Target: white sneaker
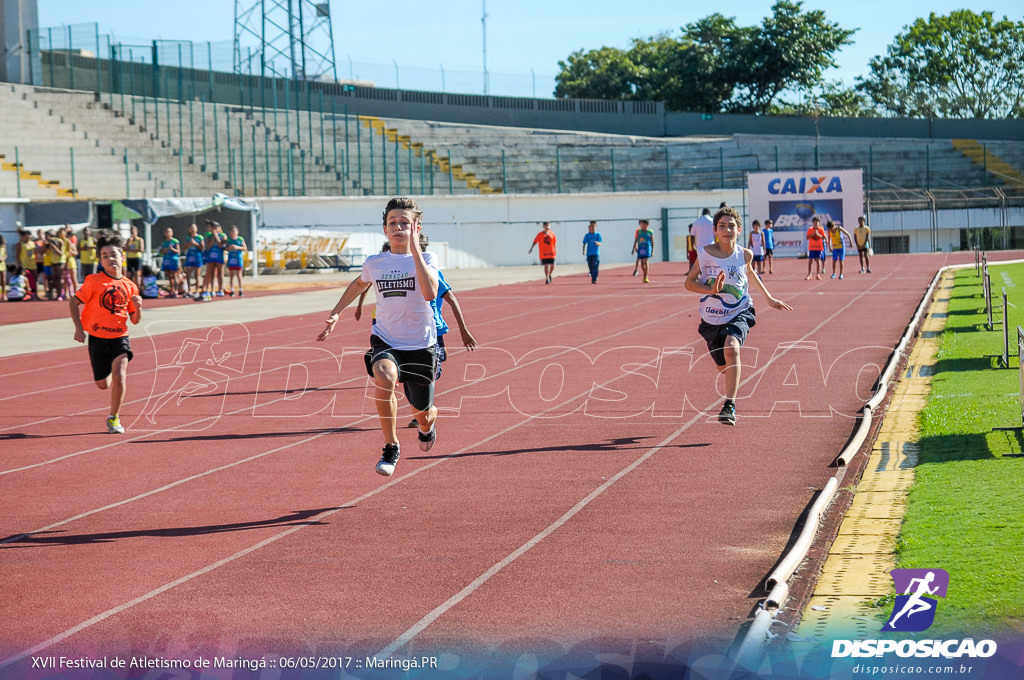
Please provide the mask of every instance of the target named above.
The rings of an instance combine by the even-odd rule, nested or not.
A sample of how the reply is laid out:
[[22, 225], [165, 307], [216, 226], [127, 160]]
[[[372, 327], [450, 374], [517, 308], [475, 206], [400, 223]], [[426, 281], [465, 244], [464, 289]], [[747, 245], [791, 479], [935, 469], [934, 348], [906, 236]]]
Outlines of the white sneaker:
[[107, 432], [110, 434], [122, 434], [125, 432], [125, 428], [120, 424], [118, 416], [111, 416], [106, 419]]
[[422, 431], [418, 431], [418, 439], [421, 450], [428, 451], [433, 447], [436, 441], [436, 422], [435, 424], [428, 433], [423, 433]]
[[383, 454], [375, 469], [377, 473], [383, 476], [391, 476], [394, 472], [400, 456], [399, 446], [396, 444], [386, 444], [383, 448]]

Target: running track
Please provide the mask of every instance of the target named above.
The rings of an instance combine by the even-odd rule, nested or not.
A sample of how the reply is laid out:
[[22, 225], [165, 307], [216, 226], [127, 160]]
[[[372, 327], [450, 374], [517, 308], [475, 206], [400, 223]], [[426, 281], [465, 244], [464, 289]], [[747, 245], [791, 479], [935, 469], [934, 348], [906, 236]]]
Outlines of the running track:
[[440, 656], [448, 672], [468, 675], [492, 663], [514, 664], [528, 653], [535, 664], [592, 662], [607, 653], [680, 665], [700, 650], [723, 651], [758, 601], [761, 583], [787, 545], [798, 518], [825, 481], [878, 372], [938, 267], [969, 255], [877, 256], [874, 275], [848, 274], [845, 280], [803, 281], [804, 262], [782, 262], [767, 284], [794, 312], [773, 311], [755, 294], [759, 322], [748, 338], [737, 428], [712, 422], [720, 404], [713, 367], [696, 330], [696, 296], [683, 290], [681, 265], [656, 263], [648, 286], [622, 268], [605, 271], [596, 287], [581, 275], [458, 293], [481, 350], [465, 353], [453, 332], [436, 403], [445, 408], [433, 451], [418, 451], [413, 430], [401, 430], [403, 456], [393, 479], [373, 473], [382, 443], [361, 362], [368, 325], [347, 318], [327, 343], [314, 343], [323, 314], [234, 324], [227, 305], [221, 329], [134, 337], [124, 437], [101, 434], [108, 396], [94, 388], [82, 348], [2, 359], [0, 486], [0, 678], [51, 677], [56, 673], [30, 669], [32, 656], [265, 657], [320, 655]]

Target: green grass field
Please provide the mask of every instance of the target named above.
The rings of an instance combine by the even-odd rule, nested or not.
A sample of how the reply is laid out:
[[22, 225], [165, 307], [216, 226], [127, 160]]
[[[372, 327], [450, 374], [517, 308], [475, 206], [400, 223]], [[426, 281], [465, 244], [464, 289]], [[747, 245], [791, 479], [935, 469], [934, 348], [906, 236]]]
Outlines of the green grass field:
[[[1024, 631], [1024, 459], [1021, 455], [1024, 444], [1020, 431], [994, 432], [993, 427], [1021, 426], [1016, 328], [1024, 325], [1024, 264], [989, 268], [993, 292], [995, 330], [987, 331], [982, 282], [973, 268], [958, 272], [950, 295], [947, 325], [942, 335], [932, 392], [920, 416], [920, 457], [897, 547], [898, 568], [944, 568], [951, 575], [947, 597], [939, 599], [935, 622], [927, 635], [995, 635], [1002, 631]], [[1009, 310], [1010, 369], [998, 368], [996, 360], [986, 356], [1002, 353], [1001, 292], [1005, 286], [1011, 306]]]

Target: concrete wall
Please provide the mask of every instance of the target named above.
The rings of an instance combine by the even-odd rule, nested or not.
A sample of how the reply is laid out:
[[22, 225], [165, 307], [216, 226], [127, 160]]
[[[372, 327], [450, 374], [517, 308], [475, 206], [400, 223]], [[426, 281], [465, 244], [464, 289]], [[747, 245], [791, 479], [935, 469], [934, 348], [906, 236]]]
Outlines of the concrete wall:
[[[424, 229], [434, 244], [447, 243], [447, 267], [463, 268], [539, 264], [537, 248], [527, 254], [542, 221], [549, 220], [558, 240], [558, 263], [586, 264], [581, 242], [591, 219], [597, 220], [603, 242], [601, 257], [607, 263], [634, 262], [631, 251], [638, 219], [647, 218], [656, 234], [654, 261], [664, 260], [663, 242], [670, 243], [669, 260], [685, 260], [685, 236], [688, 224], [698, 217], [703, 206], [714, 209], [724, 200], [741, 208], [745, 193], [736, 189], [717, 192], [630, 193], [569, 195], [430, 196], [417, 199], [424, 212]], [[287, 228], [291, 233], [305, 229], [349, 235], [349, 246], [366, 255], [378, 252], [384, 240], [381, 212], [387, 202], [379, 198], [272, 198], [260, 200], [262, 225], [272, 228]], [[273, 230], [265, 229], [259, 237], [273, 238]], [[670, 217], [665, 225], [661, 210], [667, 209]]]
[[[647, 217], [656, 235], [654, 262], [665, 260], [664, 243], [668, 243], [668, 260], [684, 262], [686, 229], [706, 206], [714, 211], [723, 200], [738, 208], [747, 225], [753, 217], [747, 213], [745, 191], [736, 190], [706, 192], [620, 193], [573, 195], [432, 196], [417, 198], [424, 213], [424, 229], [438, 253], [444, 255], [443, 266], [466, 268], [538, 264], [537, 250], [527, 253], [542, 221], [549, 220], [558, 239], [558, 263], [585, 264], [581, 243], [590, 219], [596, 219], [603, 242], [601, 258], [604, 263], [633, 263], [631, 249], [638, 218]], [[386, 202], [379, 198], [273, 198], [260, 200], [262, 230], [256, 238], [272, 237], [275, 227], [295, 234], [307, 230], [349, 235], [348, 247], [365, 256], [377, 252], [385, 240], [381, 223], [381, 212]], [[961, 229], [1004, 226], [999, 209], [937, 210], [934, 220], [930, 210], [870, 214], [868, 222], [876, 236], [909, 235], [911, 252], [930, 252], [934, 229], [940, 250], [959, 250]], [[1007, 227], [1024, 227], [1024, 208], [1007, 208]]]

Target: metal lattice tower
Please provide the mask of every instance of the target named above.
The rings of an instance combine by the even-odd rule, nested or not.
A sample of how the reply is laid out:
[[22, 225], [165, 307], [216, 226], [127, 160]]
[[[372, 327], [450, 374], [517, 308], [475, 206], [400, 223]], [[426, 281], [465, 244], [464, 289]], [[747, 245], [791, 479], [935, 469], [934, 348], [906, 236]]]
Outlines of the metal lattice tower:
[[302, 80], [337, 80], [329, 2], [325, 0], [235, 0], [234, 69], [236, 73], [268, 76], [277, 75]]

